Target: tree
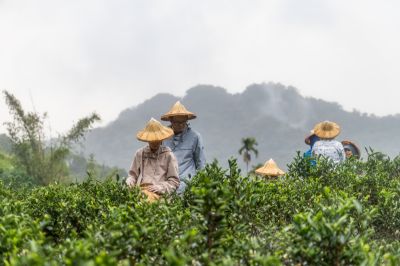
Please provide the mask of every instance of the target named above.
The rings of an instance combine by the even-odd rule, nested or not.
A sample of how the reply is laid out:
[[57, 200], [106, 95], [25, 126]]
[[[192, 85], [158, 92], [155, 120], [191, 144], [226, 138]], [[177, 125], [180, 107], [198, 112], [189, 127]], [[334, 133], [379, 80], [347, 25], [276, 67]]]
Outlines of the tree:
[[47, 114], [40, 115], [36, 112], [25, 112], [17, 98], [7, 91], [3, 91], [10, 113], [14, 121], [5, 123], [7, 127], [7, 132], [12, 144], [12, 150], [16, 160], [17, 165], [22, 168], [25, 172], [39, 184], [44, 185], [48, 184], [53, 181], [59, 180], [68, 175], [68, 168], [66, 164], [66, 158], [70, 152], [72, 144], [77, 143], [92, 126], [95, 122], [100, 120], [100, 117], [95, 113], [81, 119], [64, 135], [59, 136], [57, 139], [47, 139], [44, 133], [43, 127]]
[[249, 153], [253, 152], [257, 158], [258, 154], [258, 150], [254, 147], [258, 145], [258, 144], [255, 138], [251, 137], [247, 137], [249, 138], [242, 138], [242, 145], [244, 145], [240, 148], [239, 153], [241, 156], [243, 153], [243, 160], [246, 164], [246, 171], [248, 174], [248, 170], [249, 164], [251, 161], [251, 154]]

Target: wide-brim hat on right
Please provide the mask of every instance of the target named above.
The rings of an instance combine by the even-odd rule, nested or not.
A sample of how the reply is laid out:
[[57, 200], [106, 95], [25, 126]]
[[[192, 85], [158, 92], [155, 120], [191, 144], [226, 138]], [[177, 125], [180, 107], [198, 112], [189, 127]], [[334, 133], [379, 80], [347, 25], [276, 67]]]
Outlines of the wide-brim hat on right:
[[340, 127], [337, 123], [329, 121], [325, 121], [320, 123], [319, 123], [315, 126], [313, 130], [315, 135], [322, 139], [332, 139], [336, 137], [340, 134], [341, 130]]
[[137, 134], [137, 139], [141, 141], [147, 142], [162, 141], [171, 137], [175, 134], [174, 133], [172, 129], [168, 127], [164, 126], [158, 121], [153, 118], [151, 118], [144, 129], [139, 131]]
[[177, 101], [168, 112], [161, 117], [161, 120], [166, 121], [170, 121], [171, 118], [175, 116], [186, 116], [188, 119], [189, 120], [197, 118], [195, 117], [197, 116], [193, 113], [187, 110], [184, 105], [179, 102], [181, 101]]
[[341, 142], [345, 150], [346, 149], [350, 149], [348, 150], [352, 151], [353, 155], [354, 156], [358, 158], [361, 156], [361, 152], [359, 148], [355, 143], [348, 140], [345, 140]]
[[277, 177], [285, 174], [285, 172], [279, 168], [273, 159], [271, 159], [265, 163], [265, 165], [260, 168], [256, 169], [256, 173], [263, 176]]

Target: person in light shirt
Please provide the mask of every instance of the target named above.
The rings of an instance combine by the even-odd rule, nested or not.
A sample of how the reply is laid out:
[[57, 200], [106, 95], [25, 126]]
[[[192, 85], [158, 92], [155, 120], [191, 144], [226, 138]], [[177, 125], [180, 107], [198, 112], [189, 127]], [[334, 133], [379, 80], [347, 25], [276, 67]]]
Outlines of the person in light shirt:
[[177, 158], [179, 166], [179, 174], [181, 182], [177, 192], [179, 194], [184, 192], [186, 188], [186, 182], [196, 175], [197, 172], [205, 167], [206, 161], [204, 147], [201, 135], [190, 127], [187, 120], [195, 119], [197, 115], [187, 110], [178, 100], [172, 107], [169, 112], [168, 112], [161, 117], [161, 120], [171, 122], [170, 126], [173, 130], [174, 134], [172, 138], [168, 139], [163, 143], [170, 148]]
[[337, 164], [345, 161], [346, 157], [344, 149], [342, 143], [334, 139], [340, 134], [341, 129], [339, 125], [333, 122], [329, 121], [326, 121], [319, 123], [315, 126], [313, 131], [316, 136], [321, 139], [315, 143], [312, 149], [312, 153], [314, 157], [322, 156], [332, 161]]
[[131, 165], [129, 171], [129, 176], [126, 181], [126, 184], [130, 187], [139, 186], [143, 192], [147, 195], [149, 200], [152, 201], [159, 199], [161, 195], [173, 193], [178, 188], [180, 183], [178, 165], [177, 160], [171, 149], [161, 144], [163, 141], [173, 136], [173, 130], [164, 126], [159, 122], [152, 118], [147, 124], [145, 128], [137, 133], [137, 139], [149, 144], [136, 151]]

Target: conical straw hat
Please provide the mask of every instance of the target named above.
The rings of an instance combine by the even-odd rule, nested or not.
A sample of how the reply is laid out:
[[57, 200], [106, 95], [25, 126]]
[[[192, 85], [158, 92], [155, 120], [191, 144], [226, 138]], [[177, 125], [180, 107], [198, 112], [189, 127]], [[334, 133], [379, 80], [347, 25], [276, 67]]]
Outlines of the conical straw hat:
[[316, 135], [320, 138], [325, 139], [332, 139], [339, 135], [341, 130], [339, 125], [333, 122], [329, 121], [325, 121], [320, 123], [319, 123], [313, 128], [315, 135]]
[[314, 134], [315, 136], [314, 130], [311, 130], [309, 135], [305, 138], [305, 143], [308, 145], [310, 145], [311, 141], [311, 138]]
[[351, 147], [347, 147], [352, 151], [354, 156], [359, 157], [360, 157], [361, 153], [361, 152], [358, 146], [354, 143], [348, 140], [345, 140], [341, 142], [344, 147], [344, 148], [348, 148], [345, 146], [349, 146]]
[[260, 168], [255, 171], [256, 173], [265, 176], [270, 176], [275, 177], [280, 176], [285, 174], [285, 172], [279, 168], [273, 159], [270, 159], [270, 160], [266, 162], [264, 166]]
[[197, 118], [195, 117], [197, 116], [193, 113], [188, 111], [185, 107], [185, 106], [180, 103], [180, 101], [177, 101], [170, 110], [170, 111], [165, 114], [161, 117], [161, 120], [166, 121], [168, 121], [172, 118], [170, 117], [179, 116], [187, 116], [189, 120]]
[[151, 118], [151, 119], [147, 124], [145, 128], [137, 133], [137, 139], [141, 141], [148, 142], [157, 141], [161, 141], [170, 138], [174, 134], [172, 129], [164, 126], [158, 121], [153, 118]]

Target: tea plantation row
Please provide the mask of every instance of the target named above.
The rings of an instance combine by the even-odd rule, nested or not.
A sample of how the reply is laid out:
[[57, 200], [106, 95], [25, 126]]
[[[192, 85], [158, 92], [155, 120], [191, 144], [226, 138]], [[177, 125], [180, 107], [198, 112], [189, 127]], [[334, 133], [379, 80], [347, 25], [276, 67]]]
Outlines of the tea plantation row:
[[17, 187], [8, 181], [0, 184], [0, 265], [400, 265], [400, 157], [391, 160], [379, 153], [371, 153], [366, 161], [351, 160], [340, 166], [321, 160], [316, 167], [311, 167], [309, 161], [298, 156], [289, 167], [287, 175], [277, 180], [268, 181], [262, 178], [242, 176], [234, 160], [230, 162], [230, 167], [226, 170], [220, 168], [217, 163], [211, 164], [194, 178], [183, 196], [172, 196], [157, 203], [149, 204], [138, 190], [130, 190], [120, 182], [110, 180], [102, 183], [90, 179], [84, 183], [68, 185], [56, 184], [44, 187], [29, 188]]

